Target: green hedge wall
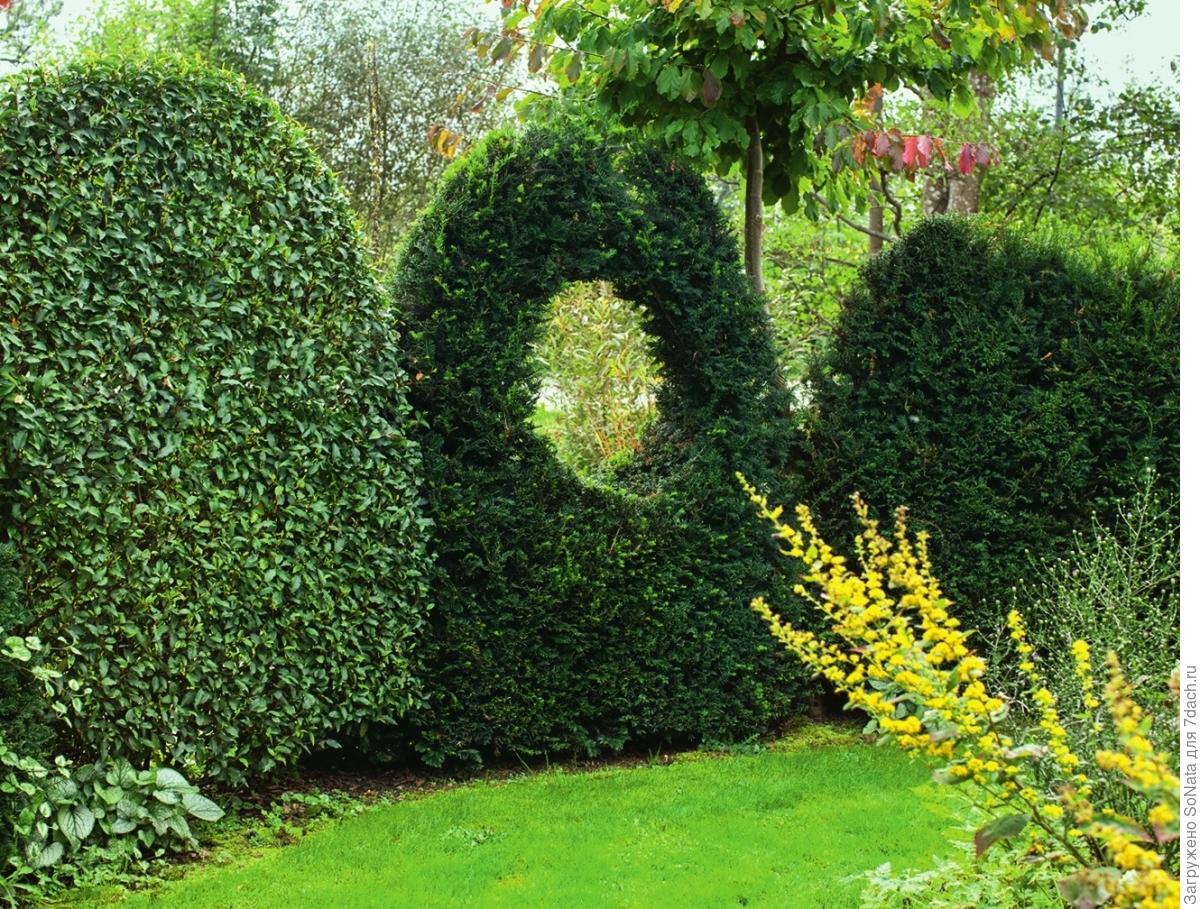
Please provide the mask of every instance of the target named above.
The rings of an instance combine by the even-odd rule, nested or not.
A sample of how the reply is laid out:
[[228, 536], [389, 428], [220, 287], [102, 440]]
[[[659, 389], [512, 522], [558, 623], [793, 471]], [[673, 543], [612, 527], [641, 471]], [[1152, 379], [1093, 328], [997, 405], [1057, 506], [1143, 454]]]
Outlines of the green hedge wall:
[[[493, 135], [450, 172], [435, 200], [416, 225], [399, 263], [394, 289], [406, 367], [415, 379], [409, 399], [425, 420], [419, 437], [433, 522], [435, 608], [420, 643], [430, 708], [415, 714], [421, 751], [430, 763], [506, 752], [595, 751], [653, 735], [730, 741], [760, 732], [793, 703], [799, 686], [795, 671], [747, 604], [777, 574], [772, 542], [764, 538], [733, 475], [738, 467], [767, 487], [784, 460], [788, 428], [769, 326], [760, 299], [748, 291], [734, 242], [702, 179], [652, 152], [620, 151], [628, 142], [570, 127]], [[657, 423], [647, 432], [637, 463], [611, 487], [586, 484], [564, 466], [530, 423], [540, 379], [531, 346], [543, 329], [551, 297], [571, 281], [611, 280], [619, 294], [644, 309], [653, 349], [665, 369]]]
[[1012, 584], [1031, 570], [1029, 556], [1056, 555], [1071, 543], [1072, 531], [1088, 527], [1093, 513], [1107, 519], [1117, 500], [1133, 491], [1144, 468], [1154, 467], [1167, 487], [1179, 488], [1179, 287], [1177, 270], [1141, 257], [1115, 256], [1106, 260], [1076, 254], [1059, 241], [1033, 241], [994, 233], [959, 219], [930, 219], [864, 268], [860, 287], [846, 302], [831, 347], [812, 372], [813, 396], [799, 469], [804, 492], [832, 534], [845, 541], [854, 530], [846, 496], [858, 489], [876, 510], [909, 504], [915, 524], [931, 530], [938, 573], [972, 623], [994, 626]]
[[157, 758], [228, 783], [271, 770], [364, 720], [395, 720], [416, 697], [411, 650], [426, 607], [425, 523], [419, 515], [415, 452], [403, 429], [410, 419], [386, 301], [364, 260], [358, 229], [332, 177], [277, 109], [228, 76], [170, 63], [127, 65], [97, 63], [12, 78], [0, 91], [0, 359], [18, 388], [0, 402], [0, 424], [12, 429], [0, 445], [0, 483], [33, 631], [52, 644], [76, 737], [86, 750], [143, 763]]

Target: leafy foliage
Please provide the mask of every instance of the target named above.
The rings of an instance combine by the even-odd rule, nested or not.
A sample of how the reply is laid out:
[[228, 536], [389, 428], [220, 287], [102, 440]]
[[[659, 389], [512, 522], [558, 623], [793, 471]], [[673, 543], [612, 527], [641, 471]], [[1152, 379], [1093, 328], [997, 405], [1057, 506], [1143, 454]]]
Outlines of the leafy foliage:
[[994, 141], [1014, 152], [982, 182], [980, 213], [1023, 229], [1049, 224], [1071, 225], [1080, 231], [1096, 247], [1133, 238], [1143, 238], [1165, 253], [1178, 251], [1180, 202], [1179, 175], [1180, 120], [1178, 90], [1167, 86], [1129, 86], [1107, 102], [1090, 96], [1087, 89], [1095, 90], [1094, 77], [1083, 71], [1077, 77], [1081, 85], [1072, 93], [1064, 122], [1057, 124], [1027, 101], [992, 119]]
[[[494, 749], [522, 753], [617, 748], [633, 738], [658, 735], [733, 741], [761, 731], [792, 704], [797, 678], [740, 606], [769, 567], [773, 551], [745, 531], [733, 466], [744, 459], [768, 483], [781, 463], [788, 426], [767, 319], [739, 268], [735, 243], [701, 178], [650, 151], [629, 152], [627, 136], [594, 137], [581, 125], [496, 134], [453, 166], [434, 203], [413, 229], [394, 286], [406, 366], [415, 379], [409, 398], [424, 420], [420, 435], [437, 554], [431, 584], [439, 592], [430, 627], [420, 638], [429, 708], [415, 716], [425, 759], [474, 758]], [[608, 280], [618, 295], [639, 307], [664, 377], [658, 393], [658, 418], [643, 436], [641, 451], [610, 488], [583, 484], [529, 424], [542, 379], [532, 349], [543, 332], [551, 300], [564, 286], [583, 280]]]
[[767, 307], [775, 333], [781, 364], [790, 381], [801, 382], [807, 374], [809, 361], [829, 342], [843, 300], [855, 286], [858, 270], [865, 259], [866, 244], [861, 234], [838, 230], [835, 225], [818, 223], [774, 209], [766, 213], [767, 226], [764, 245], [764, 265]]
[[402, 432], [410, 417], [384, 299], [367, 267], [351, 216], [330, 175], [274, 107], [226, 75], [169, 64], [121, 65], [99, 63], [18, 77], [0, 95], [0, 356], [16, 390], [0, 399], [0, 491], [22, 584], [18, 606], [33, 617], [22, 630], [49, 642], [65, 716], [81, 746], [103, 757], [172, 764], [229, 783], [279, 766], [363, 720], [395, 719], [415, 700], [411, 644], [425, 611], [425, 524], [418, 514], [414, 451]]
[[[1088, 640], [1099, 652], [1115, 651], [1138, 691], [1155, 690], [1179, 663], [1180, 574], [1178, 503], [1162, 500], [1148, 478], [1133, 496], [1119, 504], [1111, 527], [1096, 522], [1089, 532], [1077, 535], [1070, 550], [1057, 560], [1041, 562], [1031, 579], [1018, 585], [1010, 604], [1021, 609], [1028, 625], [1028, 638], [1038, 655], [1038, 669], [1053, 690], [1067, 690], [1074, 684], [1076, 669], [1070, 646], [1076, 639]], [[1012, 649], [1003, 637], [996, 639], [991, 657], [992, 673], [1000, 690], [1012, 693], [1021, 683]], [[1082, 748], [1091, 734], [1089, 726], [1066, 727]], [[1154, 740], [1158, 748], [1173, 748], [1170, 729], [1158, 729], [1166, 738]]]
[[[39, 756], [46, 754], [53, 737], [51, 714], [37, 686], [12, 662], [0, 660], [0, 728], [8, 745], [24, 755]], [[31, 616], [23, 606], [12, 546], [0, 543], [0, 640], [12, 635], [14, 629], [29, 626]], [[0, 816], [4, 815], [3, 800], [0, 796]]]
[[84, 54], [122, 60], [141, 59], [154, 54], [173, 54], [241, 74], [258, 90], [267, 91], [276, 85], [284, 44], [280, 32], [283, 18], [278, 0], [108, 0], [93, 11], [93, 18], [85, 23], [76, 43], [78, 51]]
[[764, 154], [764, 202], [780, 201], [792, 211], [804, 200], [814, 216], [818, 208], [812, 192], [834, 176], [833, 148], [850, 145], [850, 133], [837, 130], [853, 118], [853, 103], [872, 85], [916, 84], [961, 112], [974, 106], [966, 75], [973, 70], [998, 74], [1029, 63], [1040, 52], [1048, 54], [1058, 34], [1075, 35], [1083, 19], [1068, 3], [966, 2], [938, 5], [904, 4], [902, 11], [880, 0], [855, 3], [809, 2], [745, 3], [740, 0], [603, 0], [562, 0], [540, 4], [512, 2], [504, 33], [491, 40], [501, 57], [528, 47], [531, 69], [544, 69], [561, 85], [592, 96], [626, 122], [646, 129], [691, 163], [724, 171], [745, 165], [753, 130], [760, 132]]
[[886, 863], [862, 876], [867, 883], [860, 902], [862, 909], [960, 909], [985, 906], [989, 909], [1062, 909], [1063, 903], [1055, 886], [1055, 870], [1052, 864], [1044, 861], [1032, 862], [1023, 857], [997, 849], [977, 857], [972, 846], [955, 848], [956, 857], [948, 859], [935, 858], [934, 867], [928, 870], [903, 870]]
[[931, 527], [955, 597], [973, 624], [994, 628], [996, 616], [983, 602], [999, 599], [1026, 570], [1029, 552], [1052, 557], [1070, 547], [1073, 530], [1089, 526], [1093, 512], [1111, 516], [1118, 500], [1134, 488], [1147, 465], [1156, 468], [1168, 486], [1177, 482], [1179, 417], [1178, 278], [1175, 270], [1143, 258], [1088, 259], [1066, 253], [1058, 242], [1033, 242], [991, 233], [950, 217], [925, 222], [863, 270], [861, 286], [846, 303], [833, 340], [810, 374], [814, 393], [796, 468], [806, 496], [841, 540], [849, 541], [854, 529], [843, 517], [845, 499], [856, 489], [885, 507], [911, 505], [915, 520]]
[[[852, 499], [861, 531], [854, 538], [855, 566], [823, 539], [806, 504], [796, 505], [794, 525], [742, 478], [750, 498], [799, 567], [795, 593], [807, 601], [823, 632], [799, 630], [780, 618], [760, 596], [751, 603], [783, 645], [869, 716], [867, 730], [933, 761], [939, 782], [969, 784], [965, 793], [987, 820], [973, 834], [976, 858], [1003, 842], [1019, 843], [1028, 859], [1051, 863], [1061, 875], [1055, 887], [1074, 909], [1094, 909], [1113, 897], [1113, 905], [1165, 909], [1180, 905], [1180, 788], [1178, 752], [1155, 749], [1152, 728], [1178, 714], [1174, 703], [1157, 715], [1146, 712], [1136, 699], [1116, 653], [1109, 651], [1103, 703], [1098, 696], [1089, 643], [1079, 638], [1070, 645], [1075, 675], [1069, 688], [1051, 689], [1036, 668], [1036, 654], [1020, 612], [1012, 609], [1006, 620], [1023, 681], [1019, 695], [1038, 718], [1036, 725], [1014, 723], [1009, 704], [992, 685], [986, 662], [967, 646], [974, 631], [964, 630], [933, 571], [926, 532], [910, 536], [906, 509], [896, 509], [894, 538], [885, 538], [860, 497]], [[1073, 749], [1066, 723], [1085, 725], [1090, 734], [1086, 749]], [[1130, 794], [1121, 802], [1113, 801], [1113, 792]], [[1178, 673], [1170, 686], [1178, 695]]]
[[[0, 741], [0, 762], [6, 773], [0, 780], [0, 793], [17, 797], [22, 804], [13, 821], [14, 839], [21, 851], [10, 859], [9, 876], [16, 881], [34, 876], [46, 869], [67, 864], [81, 851], [89, 850], [88, 862], [124, 863], [145, 856], [162, 856], [196, 844], [188, 818], [209, 822], [221, 819], [224, 811], [204, 795], [180, 773], [167, 767], [138, 771], [122, 760], [73, 768], [61, 757], [50, 767], [17, 754]], [[59, 873], [71, 873], [65, 866]]]
[[29, 65], [34, 62], [40, 51], [44, 50], [51, 20], [61, 11], [61, 0], [6, 0], [0, 3], [0, 72], [9, 67], [20, 67]]
[[353, 2], [308, 5], [282, 29], [286, 44], [274, 96], [284, 111], [306, 126], [310, 141], [336, 173], [363, 225], [374, 256], [381, 260], [392, 255], [409, 224], [428, 201], [446, 164], [423, 140], [435, 123], [474, 137], [497, 125], [507, 111], [500, 105], [481, 107], [455, 101], [465, 83], [484, 69], [463, 46], [462, 31], [484, 15], [475, 2], [445, 4], [439, 0], [406, 0], [388, 4]]
[[637, 451], [642, 433], [652, 421], [655, 413], [654, 394], [661, 377], [642, 326], [640, 315], [630, 304], [616, 296], [608, 284], [574, 284], [553, 299], [547, 327], [537, 347], [537, 356], [545, 368], [544, 404], [553, 408], [553, 417], [544, 428], [544, 433], [553, 441], [560, 456], [570, 466], [583, 474], [604, 473]]

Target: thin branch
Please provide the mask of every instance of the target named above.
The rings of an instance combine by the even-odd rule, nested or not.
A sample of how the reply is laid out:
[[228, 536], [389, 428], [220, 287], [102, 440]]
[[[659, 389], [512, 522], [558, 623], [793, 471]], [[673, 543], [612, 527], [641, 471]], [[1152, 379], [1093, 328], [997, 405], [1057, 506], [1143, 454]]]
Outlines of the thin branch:
[[822, 205], [835, 216], [838, 221], [853, 229], [886, 242], [896, 242], [898, 237], [876, 231], [867, 226], [851, 220], [835, 210], [831, 204], [819, 194], [814, 193], [813, 197]]
[[1061, 170], [1061, 166], [1067, 144], [1065, 135], [1060, 144], [1053, 172], [1047, 185], [1046, 190], [1039, 204], [1033, 220], [1033, 227], [1037, 226], [1043, 213], [1045, 207], [1052, 196], [1054, 187]]
[[882, 193], [893, 210], [893, 225], [896, 236], [900, 236], [902, 233], [901, 225], [902, 221], [902, 209], [900, 204], [893, 194], [888, 185], [887, 176], [889, 175], [885, 172], [881, 172], [879, 184]]

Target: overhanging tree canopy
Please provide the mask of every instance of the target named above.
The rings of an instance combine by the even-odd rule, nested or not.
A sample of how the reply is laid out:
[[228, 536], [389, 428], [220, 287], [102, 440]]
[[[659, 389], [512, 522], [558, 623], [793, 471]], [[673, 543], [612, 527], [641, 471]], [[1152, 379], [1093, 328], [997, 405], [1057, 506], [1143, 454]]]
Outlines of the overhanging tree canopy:
[[592, 97], [623, 120], [666, 142], [674, 154], [702, 170], [741, 167], [747, 181], [746, 236], [748, 273], [760, 288], [761, 204], [781, 201], [791, 211], [803, 204], [814, 217], [819, 198], [836, 206], [846, 187], [833, 177], [850, 156], [829, 153], [849, 146], [854, 103], [875, 83], [891, 89], [903, 82], [927, 89], [932, 96], [967, 111], [974, 104], [967, 78], [972, 71], [995, 75], [1027, 63], [1037, 54], [1051, 56], [1057, 34], [1075, 35], [1082, 26], [1082, 13], [1058, 0], [905, 0], [899, 3], [882, 0], [779, 0], [755, 3], [728, 0], [504, 0], [510, 10], [502, 33], [483, 37], [499, 60], [527, 47], [531, 70], [545, 69], [563, 88]]

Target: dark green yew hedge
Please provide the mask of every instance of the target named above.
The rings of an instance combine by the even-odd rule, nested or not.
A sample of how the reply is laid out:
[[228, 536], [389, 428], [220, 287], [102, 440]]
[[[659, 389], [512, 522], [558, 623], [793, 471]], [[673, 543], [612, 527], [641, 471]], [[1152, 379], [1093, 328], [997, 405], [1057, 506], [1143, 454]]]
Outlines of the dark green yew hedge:
[[930, 529], [938, 573], [971, 623], [992, 628], [1007, 608], [1009, 587], [1032, 570], [1029, 556], [1055, 555], [1071, 542], [1072, 531], [1087, 528], [1093, 513], [1109, 518], [1118, 499], [1132, 493], [1144, 468], [1153, 466], [1167, 491], [1179, 489], [1179, 272], [1142, 256], [1084, 257], [1062, 243], [999, 235], [960, 219], [937, 218], [913, 231], [864, 269], [861, 286], [846, 303], [831, 346], [813, 372], [813, 399], [798, 474], [826, 529], [844, 543], [854, 530], [846, 496], [858, 489], [876, 510], [910, 505], [914, 524]]
[[78, 746], [95, 754], [164, 761], [229, 783], [277, 767], [363, 721], [396, 720], [414, 699], [413, 648], [426, 601], [425, 525], [419, 516], [415, 450], [402, 431], [410, 418], [387, 304], [364, 260], [358, 231], [334, 180], [276, 108], [225, 75], [165, 63], [121, 66], [99, 63], [15, 77], [0, 89], [0, 367], [14, 387], [0, 402], [0, 509], [17, 554], [21, 608], [35, 617], [20, 631], [38, 633], [51, 647]]
[[[770, 330], [760, 300], [748, 290], [734, 240], [701, 179], [651, 151], [622, 150], [626, 143], [567, 128], [494, 135], [455, 167], [415, 227], [399, 264], [394, 289], [405, 368], [415, 377], [409, 400], [425, 420], [419, 438], [433, 521], [435, 607], [419, 643], [429, 708], [413, 715], [426, 760], [477, 759], [495, 752], [595, 751], [649, 736], [729, 741], [760, 732], [791, 705], [799, 687], [793, 661], [782, 654], [747, 604], [777, 573], [772, 542], [764, 538], [733, 475], [738, 468], [769, 488], [785, 456], [788, 429]], [[636, 463], [610, 487], [586, 484], [565, 466], [529, 423], [540, 381], [531, 346], [544, 327], [549, 301], [565, 284], [608, 279], [620, 295], [641, 307], [665, 380], [658, 397], [659, 421], [648, 432]]]

